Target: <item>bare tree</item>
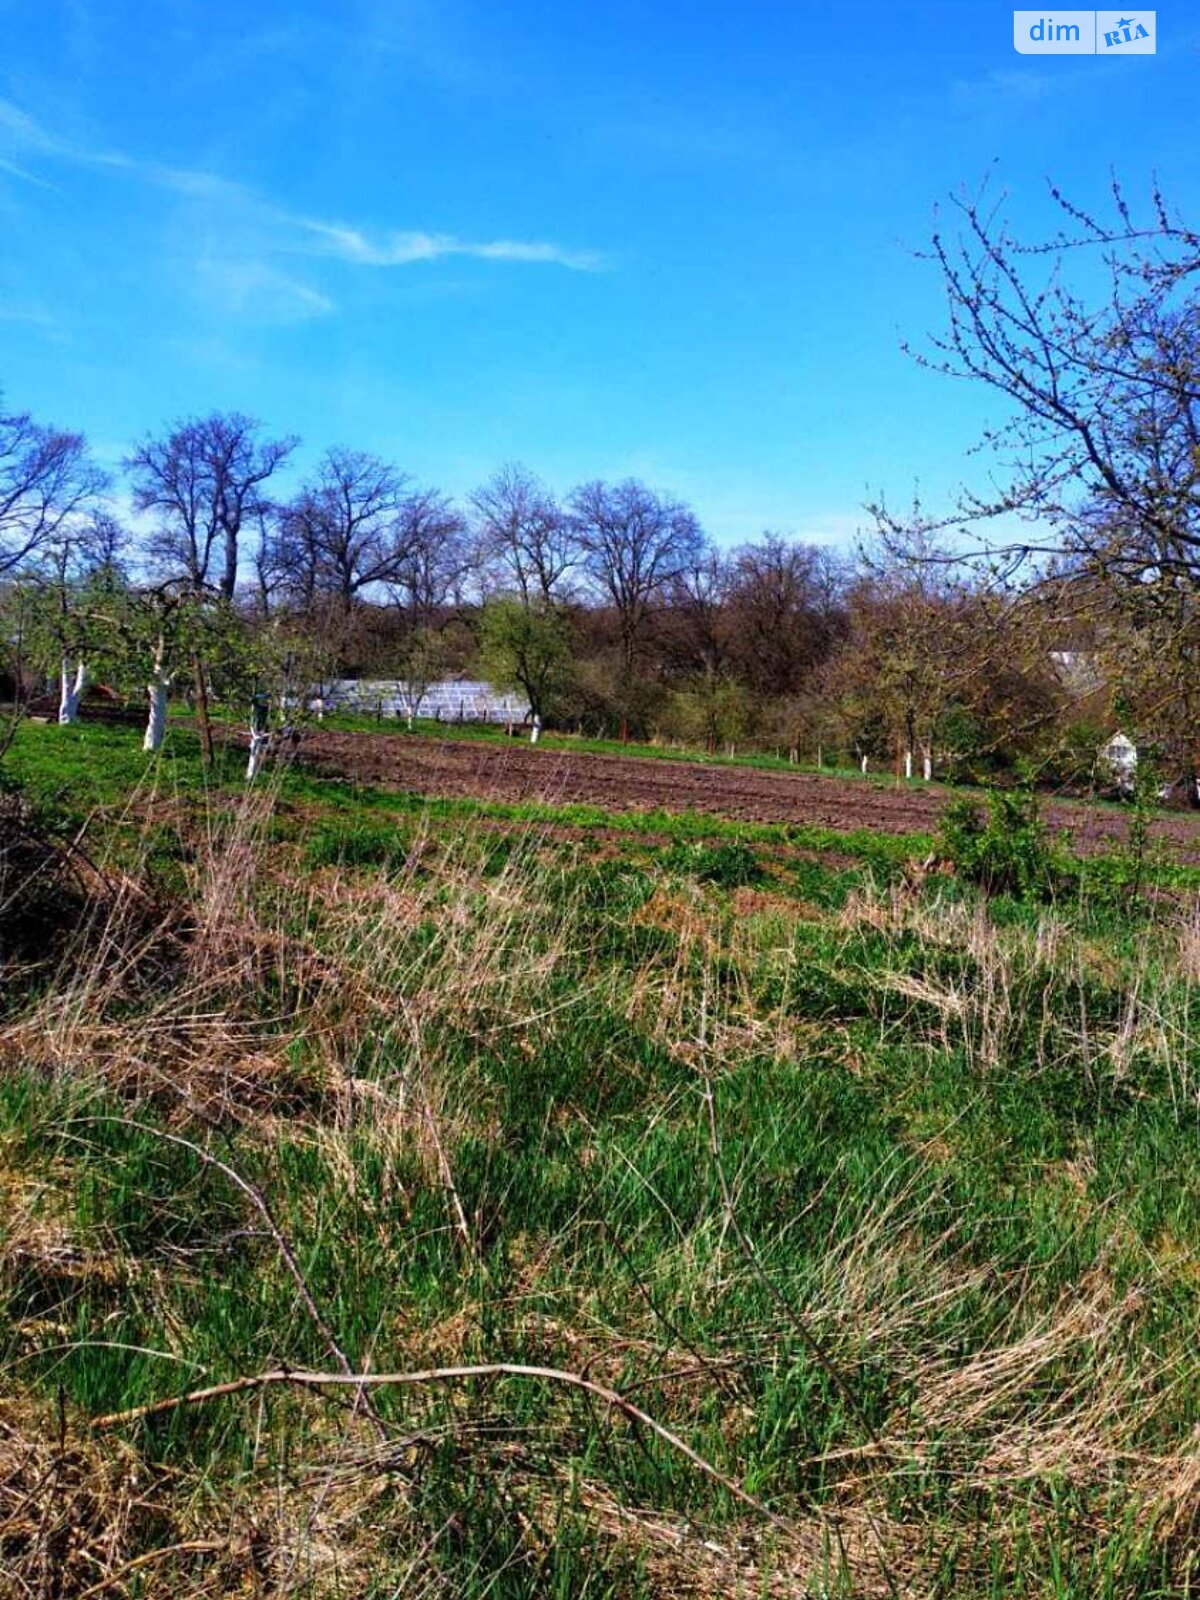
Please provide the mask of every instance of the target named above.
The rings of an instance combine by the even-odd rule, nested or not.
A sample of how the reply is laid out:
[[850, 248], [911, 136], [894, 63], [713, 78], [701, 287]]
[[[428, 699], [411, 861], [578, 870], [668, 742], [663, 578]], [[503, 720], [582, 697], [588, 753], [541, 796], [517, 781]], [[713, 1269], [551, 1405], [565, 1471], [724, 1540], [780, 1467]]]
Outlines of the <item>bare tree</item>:
[[[960, 512], [973, 521], [1015, 511], [1036, 523], [1029, 542], [1010, 546], [1019, 553], [1060, 553], [1064, 545], [1115, 563], [1130, 577], [1147, 567], [1196, 566], [1200, 543], [1200, 309], [1193, 286], [1200, 269], [1200, 236], [1172, 219], [1160, 194], [1154, 193], [1150, 224], [1138, 227], [1119, 188], [1113, 187], [1114, 214], [1107, 224], [1081, 211], [1054, 190], [1065, 224], [1049, 241], [1024, 243], [1009, 233], [1000, 208], [966, 196], [954, 202], [962, 227], [954, 240], [935, 233], [928, 257], [939, 268], [947, 300], [947, 326], [916, 359], [938, 372], [983, 384], [1009, 401], [1010, 412], [983, 440], [1001, 459], [1007, 477], [995, 495], [966, 495]], [[1091, 302], [1069, 286], [1069, 265], [1081, 256], [1098, 256], [1108, 282]], [[1120, 510], [1124, 533], [1120, 552], [1094, 535], [1105, 523], [1077, 516], [1082, 503]]]
[[691, 508], [668, 496], [659, 494], [634, 479], [613, 485], [595, 481], [582, 485], [571, 497], [573, 524], [587, 571], [599, 593], [612, 605], [617, 615], [623, 673], [627, 681], [633, 678], [648, 618], [683, 573], [697, 566], [706, 540]]
[[371, 454], [338, 447], [327, 452], [314, 475], [278, 516], [275, 538], [275, 563], [284, 574], [293, 600], [306, 611], [323, 599], [331, 601], [345, 614], [365, 591], [396, 582], [406, 547], [400, 520], [410, 490], [408, 477]]
[[[1064, 221], [1051, 239], [1026, 244], [1009, 233], [999, 208], [969, 197], [955, 201], [961, 229], [955, 239], [936, 233], [929, 256], [940, 272], [947, 298], [947, 328], [918, 359], [939, 372], [986, 386], [1007, 401], [1009, 413], [983, 440], [999, 460], [1004, 477], [995, 494], [965, 494], [959, 516], [974, 525], [1011, 513], [1031, 524], [1027, 537], [1005, 537], [983, 553], [994, 570], [1024, 572], [1040, 560], [1056, 581], [1064, 568], [1090, 580], [1076, 587], [1076, 594], [1106, 594], [1132, 626], [1152, 629], [1163, 652], [1162, 619], [1173, 615], [1189, 640], [1200, 573], [1200, 296], [1200, 236], [1176, 219], [1156, 190], [1146, 223], [1136, 221], [1120, 188], [1113, 185], [1111, 217], [1103, 221], [1053, 191]], [[1070, 286], [1071, 266], [1093, 256], [1105, 277], [1103, 290], [1090, 300]], [[874, 508], [885, 535], [896, 527], [884, 506]], [[1195, 779], [1195, 759], [1187, 756], [1188, 777]]]
[[395, 524], [397, 558], [394, 573], [388, 581], [393, 600], [401, 605], [414, 625], [429, 625], [444, 607], [461, 601], [464, 582], [471, 565], [464, 519], [451, 500], [435, 491], [414, 491], [405, 498]]
[[165, 578], [185, 581], [196, 594], [210, 590], [231, 601], [237, 587], [242, 530], [267, 508], [266, 484], [295, 448], [296, 439], [259, 440], [260, 424], [239, 413], [215, 413], [207, 417], [182, 421], [164, 438], [142, 440], [126, 461], [138, 510], [155, 513], [159, 523], [148, 541], [149, 553]]
[[656, 641], [668, 670], [675, 676], [701, 675], [707, 680], [718, 680], [730, 667], [726, 605], [730, 578], [729, 561], [723, 553], [704, 544], [673, 579], [656, 630]]
[[481, 561], [499, 572], [501, 589], [515, 589], [526, 608], [538, 601], [549, 603], [564, 599], [564, 580], [579, 561], [579, 552], [570, 519], [538, 479], [519, 465], [506, 465], [470, 497], [478, 526]]
[[394, 651], [410, 726], [430, 688], [444, 673], [449, 661], [447, 629], [462, 599], [463, 584], [471, 564], [464, 518], [446, 497], [434, 491], [416, 491], [407, 496], [396, 520], [397, 566], [387, 588], [399, 626]]
[[768, 532], [757, 541], [740, 547], [730, 557], [725, 616], [730, 657], [739, 676], [755, 693], [772, 698], [795, 696], [845, 633], [844, 574], [832, 552], [817, 546], [787, 540]]
[[[164, 584], [183, 586], [197, 602], [208, 599], [232, 604], [238, 580], [242, 527], [263, 513], [268, 504], [264, 486], [295, 447], [296, 440], [259, 441], [259, 423], [239, 413], [217, 414], [179, 422], [167, 436], [142, 440], [126, 461], [137, 510], [156, 513], [157, 524], [147, 543], [148, 553]], [[211, 763], [213, 752], [205, 663], [198, 649], [193, 661], [195, 700], [204, 762]]]
[[37, 424], [26, 414], [0, 415], [0, 576], [17, 572], [25, 562], [37, 556], [85, 509], [104, 487], [104, 477], [90, 464], [83, 436]]

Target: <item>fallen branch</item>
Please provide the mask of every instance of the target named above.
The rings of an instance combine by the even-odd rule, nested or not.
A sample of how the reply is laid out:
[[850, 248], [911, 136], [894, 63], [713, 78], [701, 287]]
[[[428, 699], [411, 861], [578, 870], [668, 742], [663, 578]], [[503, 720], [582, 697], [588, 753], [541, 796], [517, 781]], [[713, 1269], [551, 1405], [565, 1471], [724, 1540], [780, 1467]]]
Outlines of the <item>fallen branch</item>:
[[354, 1368], [317, 1303], [290, 1243], [276, 1219], [265, 1194], [257, 1185], [203, 1146], [181, 1136], [126, 1118], [124, 1125], [152, 1135], [189, 1151], [204, 1163], [218, 1171], [248, 1198], [261, 1216], [295, 1285], [308, 1314], [324, 1340], [329, 1352], [341, 1370], [341, 1381], [356, 1381], [360, 1386], [354, 1405], [361, 1404], [382, 1437], [385, 1430], [362, 1386], [362, 1380], [355, 1378]]
[[174, 1556], [205, 1553], [214, 1553], [226, 1548], [223, 1544], [208, 1540], [191, 1540], [150, 1551], [125, 1564], [115, 1572], [83, 1591], [78, 1600], [89, 1600], [123, 1583], [126, 1577], [159, 1560]]
[[283, 1384], [316, 1390], [328, 1386], [387, 1387], [456, 1383], [476, 1379], [504, 1377], [543, 1381], [572, 1388], [599, 1399], [634, 1423], [644, 1427], [727, 1492], [782, 1531], [790, 1531], [787, 1522], [707, 1460], [681, 1438], [616, 1391], [576, 1373], [557, 1368], [507, 1363], [491, 1363], [391, 1373], [325, 1373], [279, 1368], [217, 1384], [93, 1419], [92, 1430], [103, 1431], [171, 1412], [180, 1408]]

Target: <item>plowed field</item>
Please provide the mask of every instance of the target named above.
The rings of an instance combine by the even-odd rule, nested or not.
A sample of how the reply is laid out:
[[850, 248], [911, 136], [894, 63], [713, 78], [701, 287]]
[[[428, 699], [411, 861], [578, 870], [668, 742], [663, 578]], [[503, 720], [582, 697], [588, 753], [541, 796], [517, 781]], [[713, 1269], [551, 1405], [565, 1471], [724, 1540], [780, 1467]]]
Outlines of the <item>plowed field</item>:
[[[299, 759], [314, 771], [430, 796], [469, 797], [515, 802], [586, 803], [612, 811], [696, 812], [734, 820], [828, 826], [844, 831], [860, 828], [894, 834], [932, 831], [949, 792], [939, 787], [896, 787], [816, 774], [534, 748], [522, 743], [507, 744], [416, 738], [398, 734], [344, 733], [320, 730], [306, 734]], [[1127, 817], [1119, 809], [1051, 801], [1044, 810], [1051, 828], [1067, 830], [1076, 849], [1086, 854], [1125, 836]], [[1164, 816], [1154, 823], [1154, 836], [1172, 842], [1181, 860], [1200, 865], [1200, 818], [1181, 812]]]

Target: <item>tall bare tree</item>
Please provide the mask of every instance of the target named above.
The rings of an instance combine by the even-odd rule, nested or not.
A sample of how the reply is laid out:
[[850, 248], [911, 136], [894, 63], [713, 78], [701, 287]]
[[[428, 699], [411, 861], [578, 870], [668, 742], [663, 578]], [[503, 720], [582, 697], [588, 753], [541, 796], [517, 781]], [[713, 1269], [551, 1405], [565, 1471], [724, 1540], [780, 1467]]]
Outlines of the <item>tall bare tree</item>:
[[464, 582], [472, 563], [466, 540], [466, 522], [456, 506], [445, 496], [434, 490], [414, 490], [405, 496], [394, 523], [395, 561], [393, 573], [387, 581], [392, 600], [402, 608], [412, 628], [432, 626], [445, 606], [461, 601]]
[[104, 487], [104, 477], [89, 461], [84, 436], [35, 423], [28, 414], [0, 414], [0, 577], [17, 573], [26, 562], [38, 556], [89, 506]]
[[595, 480], [578, 488], [571, 497], [573, 524], [587, 571], [598, 593], [616, 610], [623, 673], [627, 681], [633, 678], [648, 619], [682, 574], [697, 565], [706, 540], [692, 509], [674, 498], [656, 492], [632, 478], [614, 485]]
[[496, 572], [501, 590], [514, 590], [527, 608], [536, 602], [551, 603], [563, 600], [567, 576], [578, 563], [580, 554], [570, 519], [540, 481], [520, 465], [506, 465], [470, 497], [478, 530], [482, 564]]
[[206, 417], [181, 421], [165, 437], [144, 439], [125, 461], [138, 511], [155, 513], [156, 526], [148, 541], [148, 553], [165, 578], [182, 580], [197, 594], [210, 590], [232, 601], [238, 582], [242, 532], [268, 508], [267, 483], [295, 449], [296, 439], [262, 440], [259, 423], [239, 413], [214, 413]]
[[393, 652], [411, 726], [432, 684], [444, 675], [449, 662], [448, 628], [463, 597], [463, 584], [471, 563], [465, 520], [450, 500], [436, 491], [414, 491], [407, 496], [396, 520], [396, 537], [399, 556], [394, 577], [389, 581], [388, 590], [397, 624]]
[[[1200, 580], [1200, 237], [1176, 217], [1156, 190], [1144, 219], [1138, 219], [1116, 184], [1108, 214], [1092, 215], [1053, 190], [1062, 221], [1051, 237], [1030, 242], [1016, 238], [987, 196], [955, 200], [957, 231], [936, 233], [928, 255], [940, 274], [947, 300], [947, 326], [917, 358], [939, 372], [983, 386], [1003, 398], [1007, 411], [982, 441], [999, 462], [999, 487], [991, 494], [965, 493], [956, 519], [985, 529], [996, 516], [1024, 518], [1028, 531], [982, 540], [989, 568], [1018, 574], [1024, 583], [1071, 572], [1076, 596], [1106, 597], [1101, 610], [1156, 633], [1156, 650], [1164, 652], [1163, 620], [1173, 613], [1186, 636]], [[885, 534], [893, 526], [885, 507], [876, 511]], [[1194, 781], [1195, 753], [1184, 761]], [[1195, 744], [1199, 727], [1181, 745]]]
[[[126, 460], [137, 510], [155, 514], [155, 526], [146, 548], [164, 584], [184, 587], [197, 603], [209, 599], [231, 605], [237, 588], [243, 528], [265, 513], [268, 503], [265, 485], [294, 449], [295, 439], [260, 440], [260, 424], [239, 413], [217, 413], [180, 422], [165, 437], [144, 439]], [[193, 661], [195, 699], [204, 760], [211, 763], [213, 751], [205, 664], [199, 649]]]
[[718, 680], [730, 669], [729, 631], [726, 608], [731, 574], [726, 554], [704, 544], [672, 580], [656, 630], [656, 642], [668, 671], [674, 676], [700, 675], [707, 680]]
[[363, 593], [397, 581], [406, 546], [400, 519], [409, 494], [409, 478], [390, 465], [367, 453], [340, 447], [329, 450], [294, 499], [280, 510], [275, 529], [274, 562], [283, 575], [293, 602], [307, 611], [323, 601], [331, 602], [344, 616]]
[[768, 534], [735, 550], [730, 559], [725, 615], [730, 658], [741, 679], [755, 692], [767, 698], [795, 696], [847, 630], [843, 593], [845, 576], [830, 550]]

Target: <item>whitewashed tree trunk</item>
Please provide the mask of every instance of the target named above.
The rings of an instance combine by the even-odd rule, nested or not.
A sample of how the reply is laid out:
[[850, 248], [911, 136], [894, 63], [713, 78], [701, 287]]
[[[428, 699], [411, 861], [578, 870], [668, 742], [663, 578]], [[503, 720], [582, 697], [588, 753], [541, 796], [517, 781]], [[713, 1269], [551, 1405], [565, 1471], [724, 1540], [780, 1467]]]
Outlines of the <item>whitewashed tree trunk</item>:
[[930, 747], [926, 747], [923, 756], [923, 776], [925, 781], [928, 782], [932, 780], [932, 751]]
[[156, 753], [161, 749], [166, 729], [168, 694], [172, 676], [165, 671], [166, 645], [165, 639], [160, 635], [154, 654], [151, 680], [147, 687], [149, 699], [148, 720], [143, 742], [143, 750], [149, 753]]
[[863, 755], [861, 759], [861, 771], [864, 776], [867, 775], [868, 769], [868, 759], [867, 755]]
[[905, 750], [904, 763], [905, 779], [911, 780], [913, 773], [913, 753], [911, 748]]
[[64, 655], [61, 664], [61, 687], [59, 717], [59, 723], [65, 725], [74, 724], [77, 720], [79, 705], [87, 683], [87, 670], [85, 661], [82, 657], [76, 658], [74, 674], [71, 669], [71, 659]]
[[531, 745], [536, 745], [539, 741], [543, 725], [541, 715], [535, 714], [532, 719], [530, 738]]
[[270, 734], [265, 732], [252, 732], [250, 738], [250, 748], [246, 776], [247, 782], [253, 782], [260, 771], [270, 742]]
[[149, 713], [143, 744], [144, 752], [157, 753], [161, 748], [165, 734], [167, 715], [167, 707], [170, 678], [164, 675], [157, 674], [148, 686], [149, 704]]

